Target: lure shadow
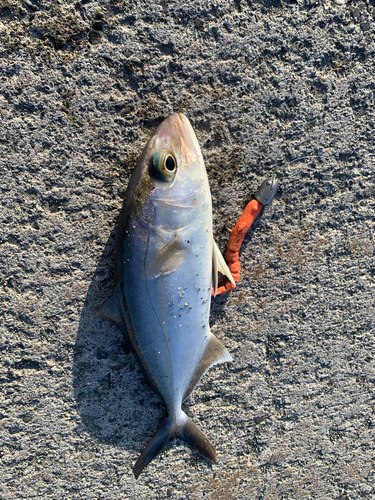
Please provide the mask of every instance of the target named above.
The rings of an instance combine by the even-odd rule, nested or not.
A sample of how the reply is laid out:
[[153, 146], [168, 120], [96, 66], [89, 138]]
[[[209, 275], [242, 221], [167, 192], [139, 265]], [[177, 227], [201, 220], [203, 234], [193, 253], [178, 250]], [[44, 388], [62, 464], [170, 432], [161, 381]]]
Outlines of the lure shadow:
[[114, 325], [93, 318], [95, 313], [112, 292], [113, 273], [113, 260], [116, 228], [114, 229], [107, 242], [96, 269], [86, 297], [80, 319], [74, 351], [73, 374], [74, 397], [82, 420], [76, 430], [77, 434], [86, 430], [95, 441], [118, 446], [120, 448], [139, 451], [165, 416], [165, 411], [163, 403], [148, 385], [133, 355], [125, 355], [122, 334]]

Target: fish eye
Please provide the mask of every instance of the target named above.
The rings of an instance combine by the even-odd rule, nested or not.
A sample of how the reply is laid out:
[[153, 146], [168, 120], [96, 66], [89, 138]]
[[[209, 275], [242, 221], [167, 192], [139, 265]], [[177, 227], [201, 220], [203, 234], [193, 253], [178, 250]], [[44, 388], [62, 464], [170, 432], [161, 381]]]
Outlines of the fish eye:
[[155, 155], [152, 160], [150, 167], [150, 174], [156, 178], [162, 181], [166, 182], [170, 182], [175, 177], [177, 170], [177, 162], [174, 156], [170, 151], [166, 150], [159, 150]]
[[175, 162], [174, 158], [170, 155], [168, 155], [165, 160], [165, 166], [168, 171], [172, 172], [175, 170], [176, 166], [175, 167]]

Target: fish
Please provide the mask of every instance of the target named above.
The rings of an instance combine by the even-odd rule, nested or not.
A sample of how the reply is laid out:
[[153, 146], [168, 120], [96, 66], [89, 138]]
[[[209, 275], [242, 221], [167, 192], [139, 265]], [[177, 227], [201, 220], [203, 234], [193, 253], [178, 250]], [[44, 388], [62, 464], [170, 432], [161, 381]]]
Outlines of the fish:
[[124, 334], [127, 352], [132, 351], [151, 385], [165, 403], [167, 415], [140, 455], [134, 467], [136, 479], [149, 462], [174, 438], [180, 438], [189, 444], [201, 455], [212, 461], [216, 461], [215, 447], [182, 409], [182, 404], [192, 393], [208, 369], [216, 364], [233, 361], [231, 355], [221, 342], [210, 331], [209, 319], [212, 286], [216, 292], [218, 284], [218, 270], [234, 283], [232, 276], [213, 238], [212, 213], [212, 202], [207, 174], [199, 144], [188, 118], [183, 113], [174, 113], [162, 122], [148, 141], [130, 178], [119, 220], [115, 248], [114, 292], [97, 313], [96, 318], [107, 320], [117, 325]]

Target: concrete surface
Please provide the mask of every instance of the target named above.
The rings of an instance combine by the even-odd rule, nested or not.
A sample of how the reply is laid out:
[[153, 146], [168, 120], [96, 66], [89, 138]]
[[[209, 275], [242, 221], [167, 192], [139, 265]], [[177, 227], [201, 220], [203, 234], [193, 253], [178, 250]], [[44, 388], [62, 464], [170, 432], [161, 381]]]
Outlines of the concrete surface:
[[[374, 243], [375, 1], [284, 0], [140, 1], [0, 0], [1, 279], [1, 435], [0, 499], [260, 499], [375, 499]], [[218, 464], [209, 464], [181, 441], [175, 441], [135, 480], [131, 470], [138, 455], [164, 416], [164, 406], [146, 384], [133, 355], [125, 356], [117, 329], [91, 317], [111, 291], [115, 230], [125, 188], [140, 151], [154, 128], [173, 111], [185, 111], [195, 128], [205, 158], [214, 202], [215, 236], [224, 250], [230, 229], [262, 180], [277, 172], [282, 187], [271, 208], [266, 209], [246, 239], [242, 250], [243, 280], [229, 297], [216, 299], [212, 309], [212, 329], [234, 356], [233, 364], [212, 368], [185, 407], [187, 412], [217, 447]]]

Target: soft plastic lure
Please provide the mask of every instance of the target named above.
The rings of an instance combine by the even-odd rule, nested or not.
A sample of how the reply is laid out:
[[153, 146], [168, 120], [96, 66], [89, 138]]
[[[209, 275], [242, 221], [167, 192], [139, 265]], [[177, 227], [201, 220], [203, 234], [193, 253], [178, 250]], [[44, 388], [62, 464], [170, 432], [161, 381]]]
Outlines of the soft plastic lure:
[[[230, 271], [235, 282], [240, 281], [240, 273], [241, 265], [239, 259], [239, 252], [244, 238], [255, 220], [258, 216], [264, 205], [270, 205], [275, 196], [279, 186], [279, 181], [274, 177], [266, 180], [259, 188], [255, 194], [255, 198], [248, 203], [241, 216], [231, 233], [227, 246], [226, 260]], [[217, 289], [212, 289], [212, 296], [228, 293], [226, 292], [233, 290], [235, 286], [232, 281], [228, 279], [225, 284]]]

